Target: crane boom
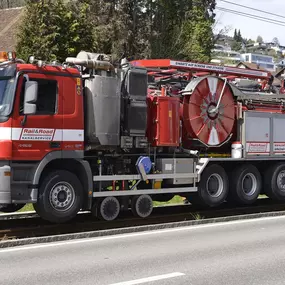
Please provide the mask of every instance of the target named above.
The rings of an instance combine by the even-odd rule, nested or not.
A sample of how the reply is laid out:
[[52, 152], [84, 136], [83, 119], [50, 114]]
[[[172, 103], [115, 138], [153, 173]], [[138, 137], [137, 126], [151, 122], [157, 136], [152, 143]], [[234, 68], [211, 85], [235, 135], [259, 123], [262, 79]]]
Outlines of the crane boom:
[[172, 60], [170, 59], [151, 59], [147, 60], [136, 60], [131, 62], [132, 65], [137, 66], [142, 66], [146, 68], [174, 68], [180, 70], [199, 71], [203, 71], [213, 73], [217, 73], [221, 74], [230, 75], [242, 76], [250, 78], [269, 79], [272, 77], [271, 73], [266, 71], [255, 69], [245, 69], [236, 67], [226, 66], [222, 66], [211, 64], [192, 62]]

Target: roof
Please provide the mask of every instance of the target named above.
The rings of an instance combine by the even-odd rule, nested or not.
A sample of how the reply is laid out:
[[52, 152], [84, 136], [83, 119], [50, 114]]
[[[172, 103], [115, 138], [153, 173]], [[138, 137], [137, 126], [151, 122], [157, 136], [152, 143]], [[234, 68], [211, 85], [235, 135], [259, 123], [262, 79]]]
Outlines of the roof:
[[275, 77], [280, 79], [281, 77], [281, 76], [285, 74], [285, 67], [281, 67], [283, 68], [278, 68], [275, 73], [272, 74], [275, 76]]
[[254, 63], [245, 62], [241, 62], [239, 63], [238, 63], [236, 67], [240, 67], [242, 66], [248, 69], [252, 69], [266, 71], [267, 73], [267, 70], [259, 67], [260, 66]]
[[23, 63], [25, 64], [20, 63], [18, 64], [17, 65], [17, 71], [24, 71], [29, 72], [38, 71], [40, 70], [43, 74], [45, 73], [60, 74], [68, 76], [68, 77], [79, 78], [81, 77], [80, 73], [78, 69], [74, 67], [63, 68], [62, 66], [54, 65], [49, 65], [49, 64], [42, 66], [44, 67], [39, 67], [35, 64]]
[[15, 50], [16, 44], [16, 40], [17, 28], [20, 22], [21, 17], [23, 10], [22, 6], [19, 8], [4, 9], [0, 10], [0, 51], [8, 51]]

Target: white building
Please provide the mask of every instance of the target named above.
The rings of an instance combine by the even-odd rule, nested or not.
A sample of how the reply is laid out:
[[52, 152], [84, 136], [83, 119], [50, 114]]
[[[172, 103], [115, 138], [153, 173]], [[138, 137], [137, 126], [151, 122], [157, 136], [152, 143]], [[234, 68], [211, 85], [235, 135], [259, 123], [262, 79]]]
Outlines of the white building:
[[215, 47], [216, 48], [212, 49], [212, 58], [211, 62], [214, 63], [218, 63], [222, 64], [226, 62], [231, 61], [232, 63], [232, 65], [234, 65], [238, 63], [242, 60], [240, 52], [232, 51], [230, 47], [221, 45], [215, 45]]
[[267, 70], [273, 72], [276, 70], [276, 67], [274, 62], [274, 58], [271, 56], [260, 54], [248, 53], [244, 53], [246, 54], [241, 54], [242, 60], [243, 61], [245, 62], [254, 63], [260, 66], [260, 68], [262, 68]]

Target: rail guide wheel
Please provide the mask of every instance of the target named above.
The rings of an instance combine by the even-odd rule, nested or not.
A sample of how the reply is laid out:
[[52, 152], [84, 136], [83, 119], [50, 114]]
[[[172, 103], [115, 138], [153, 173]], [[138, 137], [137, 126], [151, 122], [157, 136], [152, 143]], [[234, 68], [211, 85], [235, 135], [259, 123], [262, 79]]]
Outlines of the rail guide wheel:
[[120, 212], [120, 203], [116, 197], [115, 197], [109, 196], [111, 197], [106, 197], [102, 199], [97, 200], [92, 209], [92, 214], [102, 220], [109, 221], [115, 220], [118, 216]]
[[134, 215], [141, 218], [145, 218], [152, 214], [153, 206], [153, 202], [152, 198], [148, 195], [144, 194], [145, 195], [136, 196], [132, 198], [131, 204], [131, 208]]
[[188, 84], [183, 92], [184, 97], [183, 102], [183, 111], [182, 113], [184, 126], [189, 136], [199, 140], [204, 144], [208, 146], [218, 146], [224, 143], [231, 135], [235, 121], [235, 106], [234, 97], [229, 85], [222, 78], [211, 76], [196, 78]]

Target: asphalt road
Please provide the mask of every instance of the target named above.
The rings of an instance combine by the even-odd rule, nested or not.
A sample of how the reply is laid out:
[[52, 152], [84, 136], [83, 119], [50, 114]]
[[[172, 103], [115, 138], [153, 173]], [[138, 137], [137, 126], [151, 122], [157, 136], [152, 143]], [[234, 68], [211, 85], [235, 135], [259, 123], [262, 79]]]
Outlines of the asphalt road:
[[5, 249], [0, 250], [0, 284], [7, 285], [13, 284], [54, 285], [78, 284], [87, 285], [103, 285], [114, 284], [119, 285], [150, 284], [220, 285], [242, 285], [285, 284], [285, 217], [273, 218], [199, 226], [150, 232], [72, 241]]

